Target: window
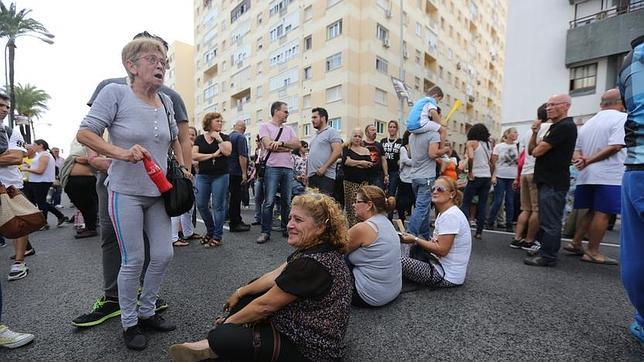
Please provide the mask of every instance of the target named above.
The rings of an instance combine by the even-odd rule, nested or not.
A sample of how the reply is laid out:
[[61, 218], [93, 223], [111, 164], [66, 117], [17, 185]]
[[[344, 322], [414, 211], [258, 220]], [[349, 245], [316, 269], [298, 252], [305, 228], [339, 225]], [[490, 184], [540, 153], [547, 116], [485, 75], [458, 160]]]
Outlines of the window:
[[311, 135], [311, 123], [307, 123], [303, 125], [303, 127], [304, 135], [307, 136]]
[[235, 22], [236, 20], [250, 9], [250, 0], [244, 0], [232, 10], [230, 15], [231, 17], [231, 24]]
[[263, 19], [262, 14], [263, 13], [259, 13], [257, 16], [256, 20], [257, 24], [258, 25], [262, 24]]
[[312, 77], [312, 67], [310, 66], [308, 66], [304, 68], [304, 80], [310, 80]]
[[597, 63], [596, 63], [575, 67], [570, 68], [570, 94], [582, 94], [593, 93], [596, 87], [597, 67]]
[[342, 126], [341, 121], [341, 117], [335, 117], [337, 118], [333, 118], [329, 119], [329, 125], [333, 128], [339, 131], [341, 131]]
[[418, 64], [422, 63], [421, 62], [421, 52], [418, 50], [416, 50], [415, 53], [415, 62]]
[[329, 40], [341, 35], [342, 33], [342, 19], [341, 19], [337, 21], [328, 26], [327, 27], [327, 40]]
[[262, 70], [263, 66], [262, 62], [258, 62], [257, 65], [256, 69], [257, 75], [261, 75], [262, 74]]
[[312, 5], [310, 5], [304, 9], [304, 20], [305, 22], [311, 20], [312, 18]]
[[256, 98], [258, 98], [258, 99], [262, 97], [263, 91], [263, 86], [260, 85], [256, 87]]
[[343, 86], [340, 85], [326, 89], [326, 99], [327, 103], [338, 101], [342, 99], [342, 87]]
[[375, 96], [374, 101], [379, 104], [386, 105], [387, 105], [387, 92], [381, 89], [377, 88], [375, 88]]
[[420, 90], [420, 79], [419, 77], [415, 77], [414, 80], [414, 87], [416, 90]]
[[269, 16], [272, 16], [278, 14], [284, 14], [287, 10], [287, 6], [294, 0], [281, 0], [273, 3], [269, 10]]
[[376, 56], [376, 69], [380, 72], [387, 74], [388, 72], [388, 62], [384, 59], [380, 57]]
[[304, 38], [304, 50], [310, 50], [312, 47], [312, 36], [310, 35]]
[[422, 29], [422, 25], [418, 22], [416, 22], [416, 35], [420, 37], [422, 37], [423, 33], [422, 35], [423, 30]]
[[309, 108], [311, 108], [311, 95], [309, 94], [303, 96], [303, 107], [304, 109]]
[[327, 0], [327, 8], [331, 7], [335, 5], [341, 1], [342, 0]]
[[338, 53], [331, 56], [327, 57], [326, 62], [326, 71], [331, 71], [340, 67], [342, 62], [341, 57], [341, 53]]
[[376, 34], [378, 39], [379, 39], [384, 42], [388, 41], [389, 35], [389, 31], [383, 26], [379, 24], [377, 24], [377, 32]]
[[299, 52], [299, 42], [297, 40], [279, 48], [275, 51], [270, 54], [270, 65], [274, 66], [285, 63], [296, 56]]
[[262, 122], [262, 113], [263, 111], [261, 109], [256, 111], [256, 122], [258, 123]]
[[259, 37], [257, 40], [256, 45], [257, 51], [260, 51], [263, 47], [263, 37]]
[[376, 119], [374, 123], [374, 124], [376, 127], [377, 133], [384, 133], [385, 129], [385, 122], [381, 121]]

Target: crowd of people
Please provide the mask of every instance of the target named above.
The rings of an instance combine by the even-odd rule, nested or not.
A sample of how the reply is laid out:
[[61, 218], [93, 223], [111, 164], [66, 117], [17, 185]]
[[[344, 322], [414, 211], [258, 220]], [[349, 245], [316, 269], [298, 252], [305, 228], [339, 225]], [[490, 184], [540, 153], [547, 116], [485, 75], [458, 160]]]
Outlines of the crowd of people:
[[[483, 239], [484, 230], [498, 227], [513, 234], [509, 247], [528, 251], [523, 263], [533, 266], [557, 265], [567, 195], [574, 186], [574, 209], [580, 211], [574, 237], [563, 249], [590, 263], [615, 264], [619, 262], [600, 253], [599, 246], [612, 215], [630, 205], [628, 233], [636, 233], [641, 199], [622, 197], [622, 177], [632, 177], [641, 165], [641, 143], [634, 143], [627, 124], [643, 124], [634, 108], [641, 99], [634, 96], [628, 78], [621, 89], [611, 89], [602, 96], [599, 112], [579, 129], [568, 114], [572, 101], [568, 95], [554, 95], [537, 109], [537, 119], [522, 142], [516, 129], [508, 128], [496, 140], [483, 123], [471, 126], [462, 158], [451, 148], [441, 118], [442, 89], [435, 87], [412, 107], [401, 138], [399, 121], [389, 121], [386, 136], [378, 142], [375, 125], [354, 129], [344, 143], [339, 131], [330, 125], [328, 111], [320, 107], [311, 109], [311, 122], [316, 133], [306, 142], [285, 124], [289, 115], [288, 104], [277, 100], [270, 107], [271, 120], [260, 124], [254, 155], [250, 156], [244, 121], [235, 122], [231, 134], [225, 134], [223, 116], [215, 112], [205, 114], [198, 130], [190, 126], [182, 97], [162, 84], [167, 66], [167, 42], [144, 31], [122, 49], [122, 62], [128, 77], [101, 81], [88, 103], [90, 108], [65, 161], [41, 139], [26, 147], [19, 132], [3, 127], [0, 136], [0, 182], [21, 189], [43, 214], [54, 213], [60, 226], [69, 220], [54, 206], [60, 203], [56, 191], [64, 190], [81, 214], [85, 226], [76, 233], [77, 239], [101, 235], [103, 294], [88, 312], [73, 320], [74, 327], [92, 327], [120, 315], [125, 346], [136, 351], [146, 349], [149, 330], [169, 332], [177, 327], [158, 313], [169, 306], [158, 294], [174, 252], [196, 240], [207, 249], [224, 245], [224, 223], [229, 219], [228, 232], [250, 232], [253, 224], [260, 228], [256, 244], [271, 242], [271, 233], [278, 230], [294, 250], [282, 265], [234, 291], [225, 303], [228, 315], [219, 319], [205, 340], [171, 346], [170, 355], [179, 362], [221, 357], [233, 360], [261, 359], [330, 360], [342, 358], [342, 343], [352, 307], [377, 308], [392, 302], [401, 292], [403, 279], [434, 289], [464, 285], [474, 239]], [[169, 218], [162, 195], [140, 162], [152, 159], [165, 173], [168, 150], [173, 150], [186, 178], [193, 180], [196, 190], [195, 207], [183, 215]], [[622, 257], [624, 283], [639, 313], [630, 330], [642, 340], [642, 276], [634, 275], [642, 261]], [[16, 256], [8, 280], [22, 279], [29, 273], [23, 258], [35, 252], [26, 235], [15, 241]], [[0, 324], [0, 342], [13, 349], [32, 341], [34, 335], [13, 332]], [[248, 205], [250, 189], [255, 195], [255, 219], [250, 226], [241, 219], [241, 204]], [[205, 225], [205, 235], [195, 233], [195, 210]], [[8, 98], [0, 95], [0, 119], [7, 115]], [[641, 246], [627, 243], [629, 250], [642, 251]], [[628, 192], [637, 193], [634, 178]], [[53, 192], [51, 203], [46, 200], [50, 188]], [[588, 235], [588, 248], [581, 242]], [[30, 178], [25, 183], [20, 171]]]

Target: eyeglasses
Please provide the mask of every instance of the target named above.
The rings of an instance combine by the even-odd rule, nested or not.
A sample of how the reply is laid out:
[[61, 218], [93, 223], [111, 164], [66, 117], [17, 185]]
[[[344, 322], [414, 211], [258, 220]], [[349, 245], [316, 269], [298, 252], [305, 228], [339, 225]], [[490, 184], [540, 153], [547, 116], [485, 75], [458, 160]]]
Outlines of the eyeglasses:
[[431, 189], [432, 194], [434, 192], [444, 193], [443, 192], [449, 191], [448, 189], [442, 186], [433, 186]]
[[168, 60], [159, 58], [153, 55], [150, 55], [138, 58], [134, 60], [145, 59], [148, 63], [149, 65], [153, 65], [160, 64], [165, 69], [169, 69], [169, 67]]
[[366, 203], [365, 204], [369, 202], [370, 201], [360, 200], [356, 200], [355, 199], [354, 204], [362, 203]]

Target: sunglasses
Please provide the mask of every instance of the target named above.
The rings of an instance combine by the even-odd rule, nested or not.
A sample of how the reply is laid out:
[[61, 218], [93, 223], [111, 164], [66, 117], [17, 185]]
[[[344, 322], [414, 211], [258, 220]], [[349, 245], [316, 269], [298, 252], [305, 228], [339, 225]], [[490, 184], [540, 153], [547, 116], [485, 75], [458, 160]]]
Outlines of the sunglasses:
[[443, 192], [449, 191], [448, 189], [444, 187], [439, 185], [440, 186], [433, 186], [431, 189], [432, 194], [434, 192], [444, 193]]

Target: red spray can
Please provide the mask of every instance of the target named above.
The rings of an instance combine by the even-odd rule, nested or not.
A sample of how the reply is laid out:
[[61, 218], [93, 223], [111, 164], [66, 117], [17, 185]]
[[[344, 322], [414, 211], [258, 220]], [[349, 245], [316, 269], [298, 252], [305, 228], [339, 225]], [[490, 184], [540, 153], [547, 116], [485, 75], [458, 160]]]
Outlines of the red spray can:
[[151, 159], [146, 156], [143, 160], [145, 169], [148, 174], [150, 178], [157, 187], [162, 194], [171, 189], [173, 186], [167, 179], [160, 167]]

